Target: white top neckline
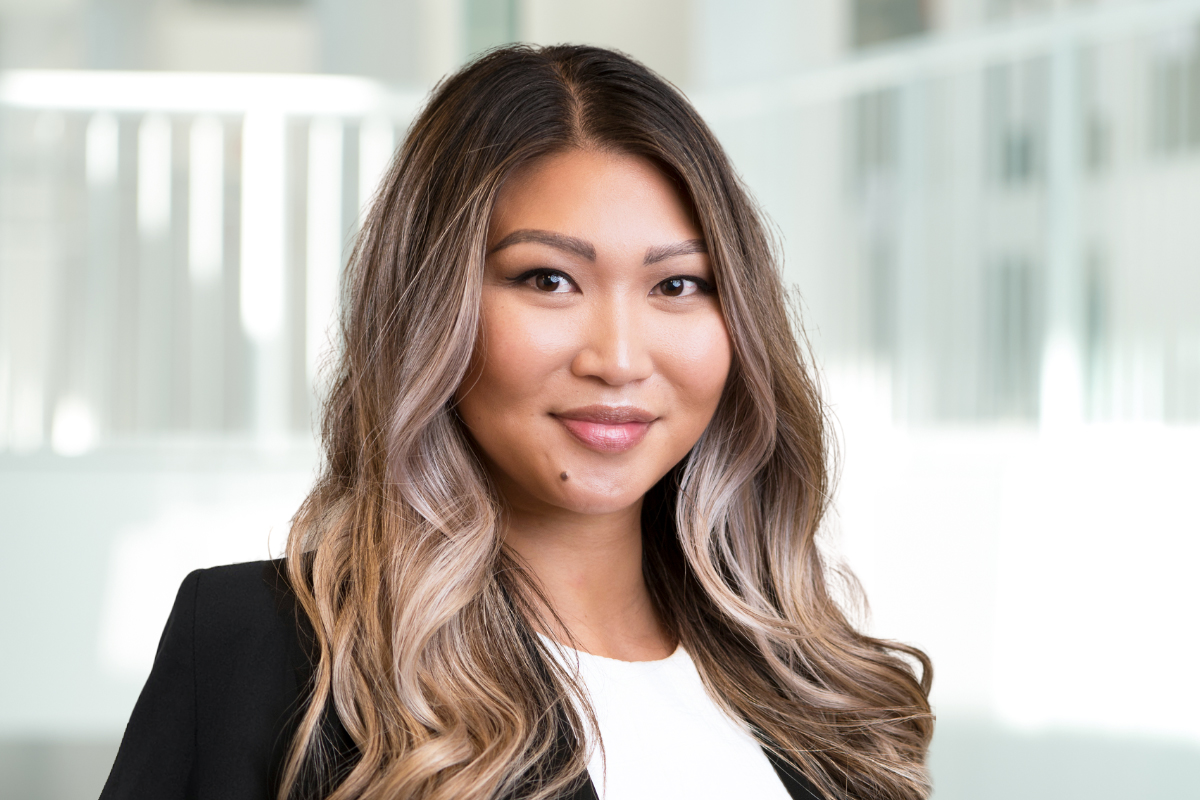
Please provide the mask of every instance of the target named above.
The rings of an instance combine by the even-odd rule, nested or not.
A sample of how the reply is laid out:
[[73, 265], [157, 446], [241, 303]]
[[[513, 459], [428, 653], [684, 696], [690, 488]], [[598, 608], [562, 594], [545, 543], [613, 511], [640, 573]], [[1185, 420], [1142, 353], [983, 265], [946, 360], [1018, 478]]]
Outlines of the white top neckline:
[[665, 797], [687, 797], [693, 800], [725, 800], [736, 797], [752, 797], [758, 800], [791, 800], [765, 753], [744, 724], [728, 717], [708, 694], [690, 655], [681, 644], [666, 658], [649, 661], [623, 661], [576, 650], [538, 634], [561, 667], [579, 679], [595, 714], [604, 750], [588, 737], [588, 771], [600, 800], [660, 800]]
[[569, 646], [558, 642], [539, 632], [538, 636], [549, 648], [561, 651], [565, 654], [572, 654], [585, 659], [596, 659], [614, 666], [617, 670], [625, 666], [637, 667], [645, 665], [664, 664], [687, 654], [684, 650], [681, 643], [677, 643], [675, 650], [669, 656], [659, 659], [636, 661], [628, 661], [590, 653]]

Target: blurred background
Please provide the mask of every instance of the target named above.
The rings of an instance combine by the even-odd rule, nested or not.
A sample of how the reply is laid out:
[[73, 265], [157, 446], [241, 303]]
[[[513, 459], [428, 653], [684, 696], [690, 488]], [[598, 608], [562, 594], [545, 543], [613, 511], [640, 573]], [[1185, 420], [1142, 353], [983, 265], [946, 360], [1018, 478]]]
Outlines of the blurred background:
[[936, 666], [933, 700], [940, 721], [931, 756], [937, 799], [1200, 798], [1200, 702], [1196, 689], [1200, 618], [1200, 136], [1200, 0], [87, 0], [0, 0], [0, 643], [0, 798], [64, 800], [98, 795], [180, 580], [191, 568], [279, 554], [293, 513], [314, 476], [315, 368], [325, 347], [338, 274], [365, 203], [419, 103], [436, 81], [478, 52], [511, 41], [597, 43], [630, 52], [683, 88], [713, 126], [774, 225], [835, 416], [843, 469], [826, 545], [858, 573], [872, 602], [871, 631], [925, 647]]

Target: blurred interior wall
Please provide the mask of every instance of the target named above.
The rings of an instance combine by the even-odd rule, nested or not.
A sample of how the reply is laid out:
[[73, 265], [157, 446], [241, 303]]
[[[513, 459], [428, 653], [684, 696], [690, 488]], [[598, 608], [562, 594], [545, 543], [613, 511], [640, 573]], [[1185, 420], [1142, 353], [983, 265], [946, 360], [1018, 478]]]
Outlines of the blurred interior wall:
[[[1200, 225], [1200, 1], [856, 0], [802, 4], [773, 0], [670, 0], [649, 4], [527, 0], [269, 0], [0, 0], [0, 544], [0, 604], [21, 612], [0, 617], [0, 641], [27, 643], [28, 658], [8, 659], [0, 671], [0, 792], [49, 799], [91, 795], [145, 673], [178, 580], [196, 566], [275, 555], [313, 475], [317, 369], [327, 338], [338, 270], [381, 173], [426, 89], [470, 55], [512, 40], [584, 40], [629, 51], [676, 82], [696, 101], [769, 218], [826, 391], [844, 466], [825, 540], [861, 577], [875, 608], [872, 631], [925, 646], [934, 659], [939, 731], [933, 757], [938, 800], [1008, 796], [1187, 797], [1200, 764], [1200, 712], [1186, 686], [1200, 597], [1188, 574], [1200, 533], [1192, 507], [1200, 400]], [[100, 765], [86, 781], [60, 780], [61, 763]]]

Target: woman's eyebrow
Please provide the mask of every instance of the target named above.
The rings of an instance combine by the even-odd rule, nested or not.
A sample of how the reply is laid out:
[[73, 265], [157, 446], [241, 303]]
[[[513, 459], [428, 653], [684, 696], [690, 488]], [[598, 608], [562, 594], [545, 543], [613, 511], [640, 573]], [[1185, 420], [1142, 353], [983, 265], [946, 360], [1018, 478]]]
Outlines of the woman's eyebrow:
[[644, 258], [643, 264], [647, 266], [676, 256], [703, 253], [707, 253], [706, 243], [701, 239], [692, 239], [668, 245], [664, 245], [648, 248]]
[[[594, 246], [585, 240], [556, 232], [534, 229], [520, 229], [505, 236], [488, 251], [490, 255], [506, 247], [520, 243], [532, 242], [547, 245], [579, 256], [591, 261], [596, 261], [596, 252]], [[648, 266], [673, 257], [692, 254], [707, 253], [707, 248], [703, 239], [691, 239], [667, 245], [648, 247], [642, 264]]]
[[566, 251], [584, 258], [590, 261], [595, 261], [596, 255], [594, 245], [584, 240], [563, 234], [548, 231], [532, 229], [520, 229], [509, 234], [502, 239], [488, 251], [488, 256], [504, 248], [515, 244], [529, 242], [540, 243]]

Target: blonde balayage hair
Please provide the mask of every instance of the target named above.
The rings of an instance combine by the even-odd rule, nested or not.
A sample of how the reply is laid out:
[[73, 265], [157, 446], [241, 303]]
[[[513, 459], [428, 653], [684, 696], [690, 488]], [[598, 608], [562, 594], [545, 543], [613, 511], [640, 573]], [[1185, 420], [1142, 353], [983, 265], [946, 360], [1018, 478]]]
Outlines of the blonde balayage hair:
[[[585, 736], [591, 717], [576, 685], [533, 633], [540, 598], [535, 580], [502, 543], [503, 508], [452, 405], [477, 343], [486, 232], [497, 191], [514, 168], [568, 148], [605, 148], [648, 158], [673, 178], [692, 203], [709, 252], [735, 358], [718, 411], [689, 455], [649, 492], [643, 506], [644, 575], [663, 622], [692, 656], [711, 696], [773, 753], [800, 769], [828, 798], [920, 798], [929, 794], [924, 758], [932, 733], [929, 660], [917, 649], [860, 634], [833, 598], [815, 538], [827, 505], [830, 482], [824, 409], [790, 316], [777, 258], [755, 207], [712, 133], [681, 94], [635, 60], [597, 47], [512, 47], [491, 52], [443, 82], [415, 120], [365, 220], [344, 279], [339, 354], [323, 416], [324, 472], [297, 514], [287, 545], [286, 573], [313, 635], [314, 677], [281, 778], [280, 799], [308, 794], [338, 800], [549, 798], [571, 791], [586, 773]], [[356, 747], [352, 757], [332, 752], [322, 724], [334, 712]]]

